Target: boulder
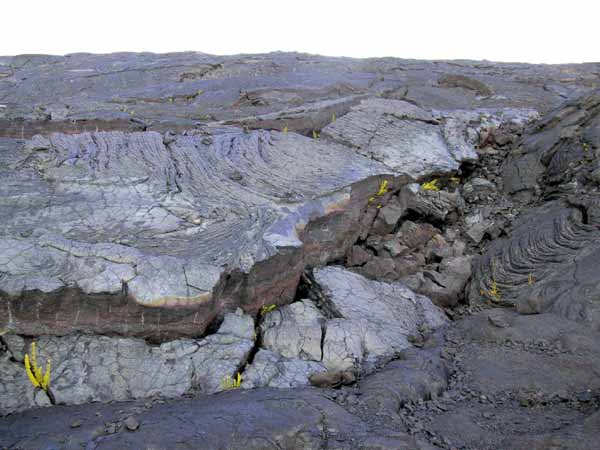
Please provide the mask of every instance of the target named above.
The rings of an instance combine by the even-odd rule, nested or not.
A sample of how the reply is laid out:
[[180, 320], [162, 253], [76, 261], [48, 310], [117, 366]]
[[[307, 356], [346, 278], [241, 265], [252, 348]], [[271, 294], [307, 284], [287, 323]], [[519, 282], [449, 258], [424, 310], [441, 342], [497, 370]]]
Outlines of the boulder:
[[372, 233], [382, 235], [392, 233], [396, 228], [401, 217], [405, 214], [406, 210], [395, 201], [396, 197], [392, 197], [392, 201], [379, 209], [372, 228]]
[[360, 382], [361, 402], [368, 410], [370, 414], [396, 416], [403, 406], [408, 403], [415, 403], [437, 397], [448, 387], [449, 371], [446, 364], [441, 357], [443, 338], [439, 335], [433, 335], [424, 349], [412, 348], [402, 351], [402, 358], [388, 364], [381, 371], [371, 375]]
[[276, 309], [267, 314], [260, 325], [262, 342], [262, 348], [275, 352], [284, 357], [316, 361], [321, 361], [322, 357], [321, 343], [322, 341], [323, 325], [325, 318], [316, 306], [309, 300], [303, 300]]
[[370, 280], [342, 268], [333, 266], [329, 266], [315, 270], [314, 276], [328, 302], [328, 308], [338, 318], [327, 322], [325, 337], [323, 344], [323, 364], [329, 369], [345, 369], [365, 363], [371, 365], [382, 359], [389, 358], [410, 345], [408, 335], [416, 333], [421, 328], [435, 329], [447, 323], [445, 316], [427, 297], [416, 294], [400, 283], [386, 283]]
[[459, 300], [463, 299], [466, 285], [471, 275], [471, 257], [460, 256], [458, 257], [449, 257], [444, 259], [439, 266], [437, 271], [431, 270], [427, 270], [407, 276], [402, 278], [402, 282], [415, 292], [427, 296], [436, 304], [443, 307], [451, 307], [457, 305]]
[[368, 278], [376, 280], [393, 280], [398, 278], [395, 260], [389, 257], [375, 257], [364, 265], [353, 269], [355, 272], [359, 273]]
[[424, 190], [418, 183], [411, 183], [401, 189], [399, 196], [399, 201], [405, 211], [412, 211], [428, 219], [440, 222], [448, 221], [453, 222], [462, 215], [462, 211], [465, 207], [465, 203], [458, 191], [451, 193], [445, 190], [435, 191]]
[[440, 233], [435, 227], [428, 223], [418, 223], [407, 220], [402, 223], [402, 224], [396, 235], [400, 242], [411, 249], [420, 249], [436, 235]]
[[357, 245], [353, 245], [350, 250], [347, 259], [346, 263], [348, 267], [357, 266], [361, 266], [367, 263], [373, 258], [373, 254], [367, 249], [362, 246]]
[[[223, 380], [228, 376], [234, 378], [246, 363], [255, 345], [255, 332], [254, 321], [251, 316], [246, 315], [238, 308], [235, 313], [226, 314], [223, 322], [217, 332], [194, 342], [194, 351], [190, 358], [193, 374], [191, 382], [193, 388], [207, 394], [218, 392], [224, 389]], [[178, 353], [187, 353], [190, 343], [187, 339], [172, 344]], [[170, 343], [162, 344], [168, 348]]]
[[251, 389], [261, 387], [288, 388], [296, 388], [310, 385], [309, 379], [313, 374], [325, 371], [325, 367], [319, 362], [303, 360], [295, 358], [287, 358], [268, 350], [260, 349], [249, 366], [245, 370], [241, 387], [245, 389]]
[[323, 129], [322, 136], [353, 148], [358, 153], [385, 164], [394, 170], [414, 179], [419, 179], [427, 174], [457, 171], [461, 162], [478, 158], [472, 147], [468, 154], [458, 151], [454, 142], [448, 143], [445, 138], [444, 128], [436, 118], [429, 112], [410, 103], [403, 101], [375, 98], [371, 98], [362, 101], [348, 113]]

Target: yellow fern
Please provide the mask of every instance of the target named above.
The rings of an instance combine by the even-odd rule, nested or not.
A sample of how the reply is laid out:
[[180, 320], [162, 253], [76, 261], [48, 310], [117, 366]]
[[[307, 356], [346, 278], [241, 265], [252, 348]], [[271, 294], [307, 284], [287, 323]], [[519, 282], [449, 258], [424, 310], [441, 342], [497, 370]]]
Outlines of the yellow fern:
[[269, 305], [265, 305], [261, 307], [261, 314], [264, 315], [276, 309], [277, 305], [273, 304]]
[[25, 366], [26, 372], [30, 381], [34, 387], [38, 388], [41, 386], [40, 385], [33, 372], [32, 371], [29, 357], [28, 353], [27, 355], [26, 353], [24, 362]]
[[39, 382], [41, 381], [43, 377], [41, 369], [37, 364], [37, 360], [36, 343], [32, 341], [31, 346], [31, 366], [33, 369], [33, 373], [38, 381]]
[[492, 302], [497, 302], [501, 300], [502, 296], [501, 292], [497, 285], [496, 279], [492, 279], [491, 288], [488, 290], [482, 290], [481, 289], [480, 294], [489, 298], [489, 300], [494, 301]]
[[439, 179], [435, 179], [431, 181], [423, 184], [421, 185], [422, 189], [430, 191], [439, 191], [440, 189], [438, 185], [437, 186], [438, 180]]
[[382, 196], [386, 193], [388, 192], [388, 182], [387, 180], [383, 180], [381, 183], [377, 196]]
[[238, 372], [235, 378], [233, 378], [229, 375], [225, 376], [221, 382], [221, 386], [222, 390], [236, 389], [240, 387], [241, 386], [242, 378], [240, 373]]
[[50, 384], [51, 364], [51, 360], [47, 360], [45, 373], [38, 365], [37, 360], [36, 342], [32, 342], [30, 347], [31, 357], [27, 353], [24, 358], [24, 363], [27, 376], [34, 387], [43, 389], [44, 391], [48, 391]]
[[41, 388], [45, 390], [46, 391], [48, 391], [50, 383], [51, 364], [51, 360], [47, 360], [46, 366], [46, 370], [41, 383]]

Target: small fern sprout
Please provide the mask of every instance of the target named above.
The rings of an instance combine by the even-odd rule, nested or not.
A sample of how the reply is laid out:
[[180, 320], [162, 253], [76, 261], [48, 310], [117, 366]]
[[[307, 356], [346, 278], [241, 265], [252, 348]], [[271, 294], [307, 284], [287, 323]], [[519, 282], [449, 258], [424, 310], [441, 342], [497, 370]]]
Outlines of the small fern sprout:
[[429, 191], [440, 191], [440, 189], [438, 185], [438, 179], [435, 179], [431, 181], [423, 184], [421, 186], [422, 189]]
[[388, 182], [387, 180], [383, 180], [381, 183], [379, 190], [376, 195], [379, 196], [383, 196], [384, 194], [388, 192]]
[[238, 372], [235, 378], [233, 378], [229, 375], [225, 376], [221, 382], [221, 386], [222, 390], [236, 389], [240, 387], [241, 386], [242, 378], [240, 373]]
[[489, 290], [486, 290], [482, 289], [480, 293], [483, 296], [487, 297], [490, 301], [495, 302], [499, 302], [502, 298], [502, 294], [499, 288], [495, 279], [496, 278], [492, 278], [491, 287]]
[[50, 384], [51, 364], [51, 360], [47, 360], [45, 372], [38, 366], [37, 362], [36, 343], [32, 342], [30, 347], [31, 357], [27, 354], [25, 355], [24, 362], [26, 373], [30, 381], [35, 388], [40, 388], [47, 392], [48, 392]]
[[272, 311], [275, 309], [276, 309], [277, 305], [273, 304], [269, 305], [264, 305], [262, 306], [260, 311], [263, 316]]

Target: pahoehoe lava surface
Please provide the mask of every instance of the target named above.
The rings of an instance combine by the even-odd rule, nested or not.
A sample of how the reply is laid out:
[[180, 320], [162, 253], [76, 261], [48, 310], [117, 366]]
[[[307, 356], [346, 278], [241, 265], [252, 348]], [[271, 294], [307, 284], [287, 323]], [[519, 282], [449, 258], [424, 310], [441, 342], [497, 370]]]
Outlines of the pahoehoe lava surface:
[[[159, 55], [147, 53], [0, 56], [0, 448], [189, 449], [563, 449], [598, 450], [600, 437], [600, 155], [600, 64], [540, 65], [463, 61], [334, 58], [295, 53], [225, 56], [189, 52]], [[53, 368], [49, 393], [31, 387], [23, 366], [32, 341], [37, 342], [39, 365], [52, 358]]]

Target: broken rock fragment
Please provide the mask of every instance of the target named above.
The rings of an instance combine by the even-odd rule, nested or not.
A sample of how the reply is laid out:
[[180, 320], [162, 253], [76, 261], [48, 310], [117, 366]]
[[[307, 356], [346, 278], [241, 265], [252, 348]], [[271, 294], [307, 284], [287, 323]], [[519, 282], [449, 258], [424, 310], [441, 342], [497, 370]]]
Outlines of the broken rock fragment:
[[250, 389], [259, 387], [294, 388], [308, 385], [310, 376], [325, 370], [324, 366], [318, 362], [284, 357], [277, 353], [264, 349], [260, 349], [252, 362], [246, 369], [243, 375], [243, 381], [241, 387], [245, 389]]
[[323, 346], [323, 364], [332, 369], [347, 369], [365, 363], [371, 365], [382, 359], [391, 357], [410, 345], [407, 337], [423, 327], [434, 329], [444, 325], [447, 321], [442, 311], [438, 308], [426, 297], [416, 294], [401, 283], [387, 283], [370, 280], [340, 267], [330, 266], [315, 270], [314, 276], [328, 302], [328, 308], [339, 318], [328, 321]]
[[276, 352], [285, 357], [317, 361], [322, 359], [321, 345], [322, 337], [322, 326], [325, 318], [316, 306], [309, 300], [303, 300], [276, 309], [268, 313], [261, 324], [262, 346], [266, 349]]

